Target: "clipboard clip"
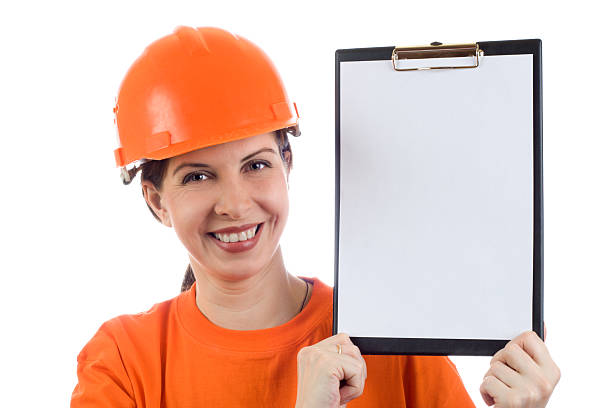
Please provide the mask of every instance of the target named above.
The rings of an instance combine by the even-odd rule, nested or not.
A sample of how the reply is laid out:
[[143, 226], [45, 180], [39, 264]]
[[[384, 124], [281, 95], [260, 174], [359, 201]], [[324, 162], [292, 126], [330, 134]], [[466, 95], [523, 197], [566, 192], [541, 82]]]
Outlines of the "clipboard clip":
[[[484, 56], [484, 51], [480, 49], [478, 43], [470, 44], [450, 44], [444, 45], [438, 42], [434, 42], [427, 46], [397, 47], [393, 50], [391, 58], [393, 64], [393, 68], [397, 71], [407, 71], [439, 69], [475, 68], [479, 66], [479, 57]], [[414, 60], [433, 59], [456, 58], [462, 58], [469, 60], [471, 56], [473, 63], [470, 65], [444, 65], [449, 61], [438, 60], [440, 66], [434, 66], [431, 64], [421, 65], [424, 61], [417, 61], [413, 67], [405, 68], [399, 66], [400, 60]], [[458, 61], [454, 60], [454, 64]]]

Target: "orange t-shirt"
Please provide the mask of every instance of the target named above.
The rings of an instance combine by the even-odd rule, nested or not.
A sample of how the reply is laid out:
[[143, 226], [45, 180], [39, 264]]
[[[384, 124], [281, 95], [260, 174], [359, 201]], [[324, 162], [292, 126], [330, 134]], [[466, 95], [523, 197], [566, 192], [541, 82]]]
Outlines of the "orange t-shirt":
[[[131, 315], [123, 315], [105, 322], [78, 355], [78, 383], [72, 394], [71, 407], [164, 407], [171, 408], [208, 407], [294, 407], [297, 389], [297, 353], [302, 348], [316, 343], [332, 335], [333, 289], [315, 278], [305, 278], [313, 283], [312, 297], [304, 309], [286, 324], [272, 328], [248, 331], [230, 330], [214, 325], [198, 309], [195, 300], [195, 285], [175, 298], [155, 305], [148, 312]], [[368, 373], [363, 394], [348, 404], [349, 408], [368, 407], [474, 407], [452, 362], [444, 356], [401, 356], [367, 355], [365, 359]]]

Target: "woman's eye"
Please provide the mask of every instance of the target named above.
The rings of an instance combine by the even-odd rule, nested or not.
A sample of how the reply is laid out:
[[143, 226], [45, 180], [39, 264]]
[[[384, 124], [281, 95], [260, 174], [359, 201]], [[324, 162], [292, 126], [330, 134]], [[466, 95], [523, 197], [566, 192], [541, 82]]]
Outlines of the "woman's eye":
[[208, 177], [203, 173], [189, 173], [184, 179], [182, 184], [186, 184], [190, 182], [194, 182], [206, 180]]
[[262, 170], [267, 167], [271, 167], [270, 166], [267, 162], [263, 161], [253, 161], [248, 164], [248, 169], [253, 171]]

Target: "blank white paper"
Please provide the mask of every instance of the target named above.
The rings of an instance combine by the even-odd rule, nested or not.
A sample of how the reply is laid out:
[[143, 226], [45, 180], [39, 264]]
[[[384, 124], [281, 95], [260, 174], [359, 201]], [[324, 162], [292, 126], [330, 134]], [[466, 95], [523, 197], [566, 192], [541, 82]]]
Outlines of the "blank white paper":
[[476, 339], [509, 339], [532, 327], [533, 247], [533, 72], [531, 55], [483, 56], [477, 69], [396, 72], [389, 61], [340, 62], [340, 188], [338, 278], [338, 331], [358, 337]]

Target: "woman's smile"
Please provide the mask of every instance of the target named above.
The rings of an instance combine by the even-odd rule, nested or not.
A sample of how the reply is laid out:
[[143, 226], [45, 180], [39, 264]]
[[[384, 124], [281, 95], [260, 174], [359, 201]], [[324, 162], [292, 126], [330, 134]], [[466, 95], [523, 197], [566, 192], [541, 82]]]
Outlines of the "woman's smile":
[[264, 224], [260, 223], [248, 228], [229, 228], [221, 230], [217, 230], [220, 232], [211, 232], [207, 234], [222, 250], [233, 253], [247, 251], [254, 247], [258, 241]]

